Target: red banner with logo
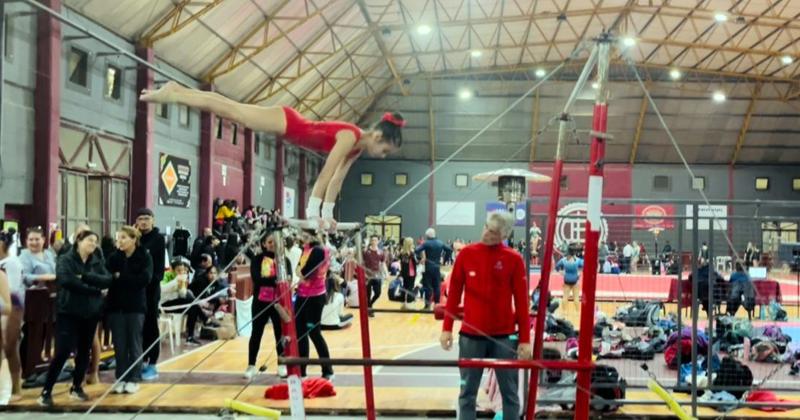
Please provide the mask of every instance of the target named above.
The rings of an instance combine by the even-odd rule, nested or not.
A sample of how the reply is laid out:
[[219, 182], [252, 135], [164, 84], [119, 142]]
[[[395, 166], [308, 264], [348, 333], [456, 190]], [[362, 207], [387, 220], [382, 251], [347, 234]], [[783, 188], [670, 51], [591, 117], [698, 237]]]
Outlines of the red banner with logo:
[[675, 215], [675, 210], [673, 205], [659, 204], [651, 205], [634, 205], [634, 213], [638, 216], [634, 223], [634, 229], [646, 230], [655, 229], [670, 229], [674, 228], [674, 219], [667, 218]]

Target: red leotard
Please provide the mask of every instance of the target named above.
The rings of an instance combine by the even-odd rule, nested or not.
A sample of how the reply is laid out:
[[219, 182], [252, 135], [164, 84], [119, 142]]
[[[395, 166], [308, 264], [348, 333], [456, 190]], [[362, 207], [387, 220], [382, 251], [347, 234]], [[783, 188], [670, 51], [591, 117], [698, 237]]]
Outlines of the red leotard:
[[[352, 131], [355, 136], [357, 143], [361, 138], [363, 133], [359, 127], [349, 123], [338, 121], [327, 121], [319, 122], [306, 120], [302, 115], [292, 108], [288, 107], [283, 107], [286, 121], [286, 129], [283, 136], [294, 145], [306, 148], [318, 152], [327, 154], [332, 150], [336, 142], [336, 137], [337, 133], [343, 130], [347, 130]], [[357, 156], [361, 151], [358, 150], [354, 150], [347, 157]]]

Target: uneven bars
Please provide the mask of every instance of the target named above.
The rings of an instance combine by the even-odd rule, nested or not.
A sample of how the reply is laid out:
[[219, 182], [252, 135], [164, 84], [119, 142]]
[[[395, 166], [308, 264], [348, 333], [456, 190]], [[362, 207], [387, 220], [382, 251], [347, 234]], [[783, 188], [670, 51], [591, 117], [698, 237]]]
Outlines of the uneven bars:
[[[289, 226], [294, 227], [301, 229], [319, 229], [320, 227], [319, 222], [315, 220], [291, 219], [287, 219]], [[361, 228], [361, 223], [349, 222], [351, 223], [337, 223], [335, 230], [338, 231], [353, 231], [357, 230]]]
[[368, 359], [346, 358], [327, 358], [319, 359], [288, 357], [279, 357], [279, 364], [292, 365], [318, 365], [327, 364], [343, 366], [398, 366], [421, 367], [450, 367], [473, 368], [528, 369], [533, 368], [559, 370], [590, 370], [594, 368], [594, 363], [582, 364], [577, 362], [562, 360], [544, 360], [536, 361], [532, 360], [492, 359], [469, 359], [447, 360], [407, 359]]

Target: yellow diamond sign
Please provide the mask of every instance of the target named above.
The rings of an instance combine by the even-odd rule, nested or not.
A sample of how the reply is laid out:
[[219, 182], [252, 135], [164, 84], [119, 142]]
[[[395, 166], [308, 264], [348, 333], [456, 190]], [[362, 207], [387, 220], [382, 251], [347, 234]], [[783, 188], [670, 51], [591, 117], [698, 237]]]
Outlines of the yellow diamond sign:
[[173, 166], [172, 162], [168, 162], [166, 166], [163, 170], [161, 176], [162, 181], [166, 189], [168, 194], [171, 194], [178, 182], [178, 176], [176, 171]]

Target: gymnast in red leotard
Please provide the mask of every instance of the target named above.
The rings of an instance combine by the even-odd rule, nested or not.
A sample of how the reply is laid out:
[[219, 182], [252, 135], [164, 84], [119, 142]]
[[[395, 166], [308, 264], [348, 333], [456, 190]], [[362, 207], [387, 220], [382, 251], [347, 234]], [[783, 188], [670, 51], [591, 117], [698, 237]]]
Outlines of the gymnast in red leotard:
[[223, 118], [235, 121], [253, 130], [284, 136], [290, 143], [328, 156], [314, 185], [306, 210], [307, 219], [320, 218], [333, 226], [336, 222], [333, 216], [334, 205], [348, 171], [363, 151], [372, 157], [383, 158], [399, 149], [402, 144], [402, 129], [406, 122], [400, 114], [387, 112], [369, 131], [363, 131], [353, 124], [337, 121], [308, 121], [293, 108], [276, 106], [268, 107], [239, 103], [213, 92], [190, 89], [173, 82], [169, 82], [157, 90], [143, 90], [139, 100], [157, 103], [177, 103], [213, 113]]

